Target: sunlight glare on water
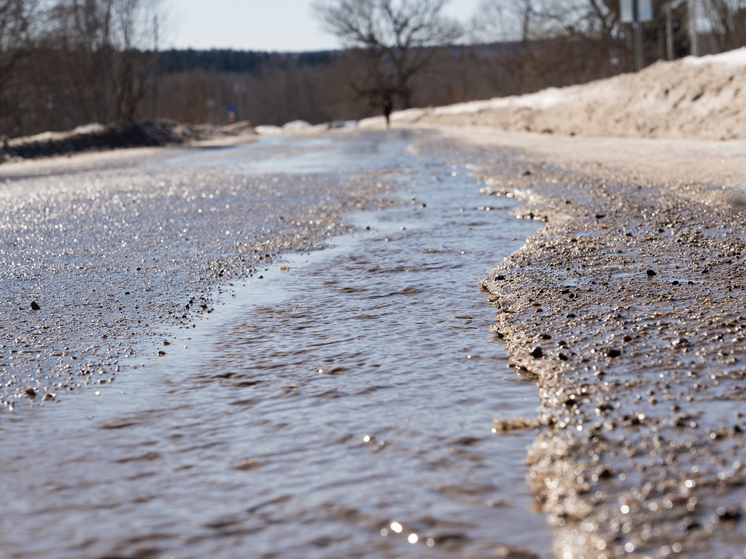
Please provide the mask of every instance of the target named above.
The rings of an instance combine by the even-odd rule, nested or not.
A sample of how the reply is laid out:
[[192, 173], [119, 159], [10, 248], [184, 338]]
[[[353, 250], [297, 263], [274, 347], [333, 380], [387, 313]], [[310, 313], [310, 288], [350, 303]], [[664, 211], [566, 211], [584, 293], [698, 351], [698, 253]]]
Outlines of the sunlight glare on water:
[[[8, 514], [3, 515], [4, 543], [17, 556], [93, 557], [102, 555], [200, 557], [489, 557], [505, 549], [529, 549], [540, 557], [550, 557], [551, 531], [542, 515], [534, 512], [522, 461], [535, 432], [492, 435], [491, 419], [537, 415], [536, 386], [519, 378], [508, 366], [506, 350], [489, 332], [494, 311], [476, 282], [536, 230], [535, 223], [509, 218], [512, 200], [489, 198], [496, 206], [487, 211], [476, 179], [428, 158], [409, 158], [407, 173], [385, 178], [396, 183], [403, 205], [383, 211], [359, 212], [347, 217], [358, 227], [355, 234], [335, 240], [337, 248], [291, 257], [262, 275], [236, 288], [205, 324], [187, 334], [176, 330], [174, 345], [188, 348], [150, 361], [97, 398], [83, 393], [84, 412], [44, 408], [36, 419], [4, 427], [8, 449], [2, 463], [6, 476], [35, 480], [23, 490], [9, 488], [8, 501], [15, 517], [11, 534]], [[40, 421], [47, 421], [47, 430], [37, 430]]]

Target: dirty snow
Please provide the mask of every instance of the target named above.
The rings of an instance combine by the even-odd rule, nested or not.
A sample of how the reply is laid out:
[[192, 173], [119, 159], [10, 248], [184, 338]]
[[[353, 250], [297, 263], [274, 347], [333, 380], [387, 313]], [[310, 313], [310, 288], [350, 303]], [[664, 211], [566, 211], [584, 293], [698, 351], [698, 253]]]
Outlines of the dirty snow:
[[[505, 130], [591, 136], [691, 138], [724, 140], [746, 138], [746, 94], [746, 73], [741, 70], [746, 64], [746, 47], [717, 55], [690, 57], [671, 62], [659, 61], [638, 73], [631, 73], [564, 88], [550, 88], [531, 94], [463, 103], [442, 107], [394, 112], [391, 119], [395, 124], [426, 123], [462, 126], [472, 125], [489, 126]], [[381, 116], [360, 121], [361, 128], [379, 127], [384, 124]]]

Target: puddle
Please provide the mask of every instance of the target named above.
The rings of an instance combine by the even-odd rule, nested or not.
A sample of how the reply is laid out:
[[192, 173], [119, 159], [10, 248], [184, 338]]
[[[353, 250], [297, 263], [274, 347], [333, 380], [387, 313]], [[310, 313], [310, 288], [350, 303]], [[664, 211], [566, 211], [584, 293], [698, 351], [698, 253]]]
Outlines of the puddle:
[[[405, 205], [379, 212], [359, 212], [348, 217], [358, 232], [334, 240], [336, 248], [292, 257], [258, 272], [261, 276], [223, 290], [215, 311], [192, 328], [165, 333], [152, 344], [167, 355], [137, 360], [145, 365], [122, 374], [115, 384], [93, 388], [59, 405], [43, 407], [0, 426], [4, 443], [2, 488], [7, 506], [0, 518], [0, 546], [12, 557], [96, 557], [106, 555], [173, 557], [232, 556], [249, 551], [252, 557], [490, 557], [515, 549], [531, 550], [538, 557], [551, 557], [552, 533], [543, 516], [534, 512], [522, 462], [534, 431], [491, 434], [492, 418], [535, 417], [538, 404], [535, 385], [514, 375], [502, 344], [489, 333], [494, 311], [476, 282], [538, 228], [534, 222], [509, 218], [512, 200], [487, 212], [476, 180], [463, 169], [454, 169], [423, 158], [410, 158], [410, 173], [387, 178], [400, 183], [398, 192]], [[282, 166], [306, 173], [305, 163], [285, 161]]]
[[[200, 154], [189, 153], [159, 160], [158, 165], [186, 169], [211, 168], [218, 167], [242, 174], [279, 174], [348, 173], [363, 169], [368, 170], [385, 167], [390, 168], [392, 162], [399, 161], [406, 155], [406, 147], [411, 144], [408, 132], [400, 131], [389, 134], [381, 133], [353, 133], [329, 134], [319, 137], [299, 137], [275, 136], [263, 137], [252, 143], [213, 150]], [[351, 134], [355, 140], [350, 141]]]

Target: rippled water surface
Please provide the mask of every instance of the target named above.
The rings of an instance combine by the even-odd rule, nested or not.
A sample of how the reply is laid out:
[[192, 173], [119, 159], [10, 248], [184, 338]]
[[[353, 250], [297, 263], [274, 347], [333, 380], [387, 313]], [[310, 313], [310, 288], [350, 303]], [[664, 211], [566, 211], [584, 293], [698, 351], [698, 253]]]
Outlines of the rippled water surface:
[[[399, 136], [377, 148], [377, 163], [388, 157], [400, 173], [381, 178], [397, 185], [396, 196], [404, 204], [381, 212], [359, 212], [348, 217], [358, 232], [335, 240], [336, 248], [288, 258], [281, 272], [277, 263], [256, 278], [223, 292], [215, 311], [193, 329], [172, 331], [157, 340], [170, 339], [166, 357], [140, 359], [146, 365], [125, 373], [112, 385], [90, 390], [58, 404], [3, 418], [2, 488], [5, 502], [0, 518], [0, 557], [492, 557], [520, 547], [548, 558], [552, 534], [542, 514], [533, 513], [522, 461], [534, 433], [491, 434], [492, 418], [536, 415], [535, 385], [519, 379], [507, 365], [505, 349], [488, 331], [494, 311], [476, 281], [535, 230], [535, 224], [508, 217], [509, 200], [497, 200], [503, 207], [484, 208], [496, 200], [479, 195], [479, 184], [465, 170], [407, 154]], [[248, 162], [242, 172], [336, 172], [353, 171], [372, 160], [368, 153], [356, 163], [354, 150], [328, 150], [324, 142], [291, 145], [284, 153], [279, 139], [277, 157], [263, 161], [257, 170]], [[237, 153], [230, 155], [232, 165], [242, 165]]]

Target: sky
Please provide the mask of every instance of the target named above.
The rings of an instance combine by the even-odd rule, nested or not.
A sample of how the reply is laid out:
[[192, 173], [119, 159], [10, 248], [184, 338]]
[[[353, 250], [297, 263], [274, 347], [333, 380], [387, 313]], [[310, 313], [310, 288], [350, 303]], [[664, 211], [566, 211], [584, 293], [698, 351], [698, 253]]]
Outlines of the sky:
[[[312, 0], [170, 0], [170, 42], [174, 48], [193, 48], [197, 49], [228, 48], [239, 50], [284, 51], [308, 51], [340, 48], [340, 44], [334, 37], [323, 32], [311, 11]], [[470, 19], [480, 0], [452, 0], [446, 10], [447, 14], [465, 22]]]

